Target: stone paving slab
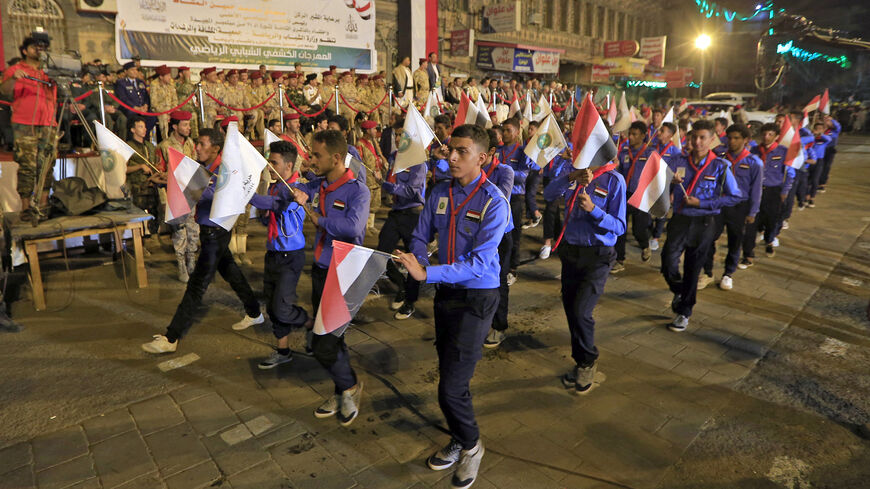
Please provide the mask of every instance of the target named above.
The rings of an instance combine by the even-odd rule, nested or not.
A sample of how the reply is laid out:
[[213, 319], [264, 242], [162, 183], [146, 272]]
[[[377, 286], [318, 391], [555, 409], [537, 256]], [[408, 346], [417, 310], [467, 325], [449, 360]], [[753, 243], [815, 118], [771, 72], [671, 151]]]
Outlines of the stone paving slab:
[[[667, 468], [674, 465], [739, 384], [766, 354], [841, 259], [855, 238], [847, 224], [855, 221], [855, 212], [834, 216], [805, 212], [795, 215], [775, 259], [760, 258], [755, 267], [735, 275], [735, 290], [726, 293], [713, 284], [701, 292], [689, 332], [679, 335], [667, 331], [670, 297], [655, 263], [640, 264], [637, 248], [630, 249], [625, 273], [611, 277], [595, 314], [604, 383], [587, 397], [573, 396], [562, 388], [557, 378], [571, 366], [569, 337], [555, 277], [560, 271], [558, 258], [525, 264], [512, 293], [509, 337], [498, 350], [485, 351], [471, 386], [479, 423], [488, 450], [476, 488], [591, 488], [614, 487], [593, 477], [614, 480], [638, 488], [655, 488]], [[235, 334], [224, 325], [227, 314], [238, 315], [236, 300], [223, 284], [214, 285], [206, 298], [216, 304], [177, 356], [197, 352], [201, 361], [163, 374], [155, 366], [173, 356], [155, 358], [125, 351], [126, 368], [142, 369], [162, 380], [163, 388], [157, 394], [108, 409], [32, 439], [0, 447], [0, 489], [34, 487], [128, 489], [222, 487], [226, 488], [415, 489], [449, 487], [450, 471], [434, 472], [425, 468], [425, 458], [447, 441], [437, 402], [437, 363], [431, 319], [431, 297], [418, 301], [418, 317], [397, 322], [386, 308], [390, 295], [373, 299], [364, 310], [376, 320], [351, 330], [347, 338], [354, 363], [366, 385], [359, 419], [348, 429], [339, 427], [335, 419], [315, 420], [311, 411], [332, 392], [332, 384], [315, 360], [299, 355], [289, 364], [265, 372], [255, 364], [268, 354], [273, 339], [267, 325]], [[164, 313], [125, 303], [109, 313], [128, 321], [139, 311], [158, 322]], [[816, 249], [813, 227], [837, 228], [823, 250]], [[523, 252], [534, 252], [540, 238], [540, 228], [529, 230]], [[168, 302], [174, 302], [181, 286], [167, 281]], [[724, 246], [718, 246], [715, 277], [720, 277]], [[117, 332], [107, 337], [133, 343], [132, 336]], [[306, 298], [308, 283], [301, 281], [299, 295]], [[114, 328], [109, 319], [94, 328]], [[87, 349], [85, 341], [67, 348]]]

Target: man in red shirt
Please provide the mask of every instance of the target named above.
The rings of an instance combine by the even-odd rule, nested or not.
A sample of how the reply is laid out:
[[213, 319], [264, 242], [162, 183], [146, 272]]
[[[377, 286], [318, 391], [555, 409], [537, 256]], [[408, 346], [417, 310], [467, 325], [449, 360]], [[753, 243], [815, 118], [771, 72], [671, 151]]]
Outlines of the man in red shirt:
[[[48, 191], [52, 182], [52, 171], [56, 152], [55, 113], [57, 102], [57, 87], [40, 68], [40, 54], [49, 46], [47, 41], [28, 36], [19, 48], [22, 58], [20, 62], [8, 68], [3, 74], [0, 92], [13, 95], [12, 120], [14, 139], [14, 161], [19, 164], [17, 187], [22, 203], [22, 210], [27, 210], [33, 204], [43, 206], [47, 203]], [[43, 185], [44, 191], [41, 196], [41, 202], [33, 202], [40, 170], [46, 172]]]

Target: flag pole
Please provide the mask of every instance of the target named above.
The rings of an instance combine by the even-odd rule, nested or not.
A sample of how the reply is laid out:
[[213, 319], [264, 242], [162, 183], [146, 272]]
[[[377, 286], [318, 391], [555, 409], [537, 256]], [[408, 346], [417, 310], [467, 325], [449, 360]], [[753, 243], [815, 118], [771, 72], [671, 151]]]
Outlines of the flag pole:
[[280, 174], [271, 163], [267, 160], [266, 161], [266, 162], [269, 167], [276, 175], [281, 182], [292, 192], [293, 188], [289, 184]]

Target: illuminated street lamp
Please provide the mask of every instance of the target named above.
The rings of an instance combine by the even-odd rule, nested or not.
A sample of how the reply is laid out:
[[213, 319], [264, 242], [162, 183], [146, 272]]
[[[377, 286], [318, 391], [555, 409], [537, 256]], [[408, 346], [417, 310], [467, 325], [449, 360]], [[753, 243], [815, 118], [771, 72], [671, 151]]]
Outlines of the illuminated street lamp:
[[700, 87], [699, 90], [699, 98], [703, 98], [703, 88], [705, 68], [705, 52], [710, 46], [712, 42], [711, 37], [706, 34], [701, 34], [696, 38], [695, 43], [695, 47], [700, 51], [701, 61]]

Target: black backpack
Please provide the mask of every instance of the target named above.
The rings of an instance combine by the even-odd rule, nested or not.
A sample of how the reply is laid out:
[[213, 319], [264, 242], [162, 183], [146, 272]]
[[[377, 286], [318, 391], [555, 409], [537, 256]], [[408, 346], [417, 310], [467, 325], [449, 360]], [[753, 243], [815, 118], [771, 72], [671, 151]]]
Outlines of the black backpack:
[[81, 177], [70, 177], [54, 182], [53, 192], [50, 198], [51, 216], [74, 216], [97, 211], [107, 202], [107, 197], [104, 191], [96, 187], [88, 188], [86, 183]]

